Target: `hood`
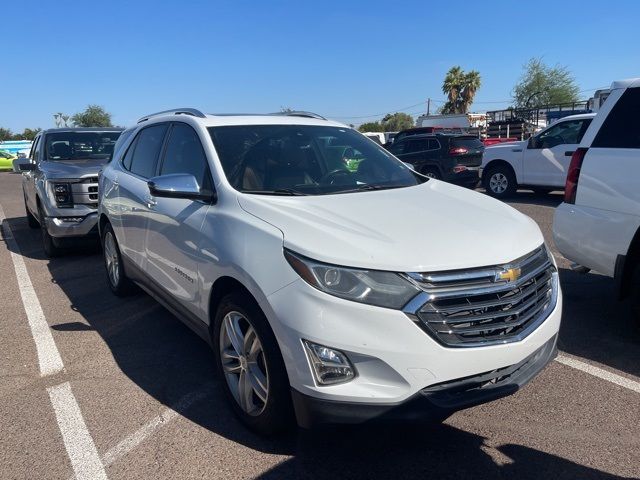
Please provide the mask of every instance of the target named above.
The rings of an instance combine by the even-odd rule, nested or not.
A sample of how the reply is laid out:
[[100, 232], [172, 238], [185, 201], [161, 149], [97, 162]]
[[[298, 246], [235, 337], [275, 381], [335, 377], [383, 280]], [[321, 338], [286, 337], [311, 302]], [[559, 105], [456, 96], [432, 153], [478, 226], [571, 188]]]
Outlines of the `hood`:
[[332, 264], [381, 270], [412, 272], [440, 271], [484, 266], [507, 263], [535, 249], [543, 243], [543, 237], [535, 222], [511, 207], [486, 195], [438, 181], [431, 180], [418, 186], [388, 190], [316, 196], [283, 197], [241, 194], [238, 198], [241, 207], [249, 213], [279, 228], [283, 233], [285, 247], [310, 258]]
[[107, 159], [80, 159], [82, 160], [60, 161], [46, 161], [40, 162], [38, 168], [47, 175], [48, 178], [79, 178], [90, 175], [98, 175], [99, 172], [108, 161]]

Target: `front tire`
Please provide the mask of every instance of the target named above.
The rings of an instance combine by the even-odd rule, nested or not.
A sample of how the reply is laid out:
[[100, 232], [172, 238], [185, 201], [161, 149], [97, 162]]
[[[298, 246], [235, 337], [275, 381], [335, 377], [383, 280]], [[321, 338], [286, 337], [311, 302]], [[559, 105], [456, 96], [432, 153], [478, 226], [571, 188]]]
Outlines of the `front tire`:
[[500, 165], [493, 167], [483, 174], [482, 183], [488, 195], [501, 199], [508, 197], [514, 194], [517, 189], [517, 182], [512, 169], [505, 165]]
[[55, 239], [48, 233], [46, 225], [44, 212], [41, 206], [38, 207], [39, 219], [39, 224], [43, 246], [44, 254], [49, 258], [53, 258], [59, 256], [61, 252], [61, 250], [58, 246]]
[[103, 228], [102, 237], [102, 248], [107, 278], [107, 282], [112, 292], [117, 296], [121, 297], [130, 295], [136, 291], [135, 284], [127, 277], [123, 267], [122, 257], [118, 246], [116, 238], [111, 226], [108, 222]]
[[31, 213], [27, 205], [26, 197], [25, 196], [24, 201], [25, 209], [28, 226], [33, 229], [36, 229], [40, 227], [40, 223], [39, 223], [37, 218]]
[[272, 435], [283, 431], [291, 425], [292, 407], [289, 381], [281, 354], [274, 335], [267, 322], [266, 318], [255, 300], [247, 292], [235, 292], [224, 297], [217, 310], [213, 326], [213, 343], [215, 352], [217, 371], [224, 385], [225, 392], [237, 417], [251, 430], [264, 435]]

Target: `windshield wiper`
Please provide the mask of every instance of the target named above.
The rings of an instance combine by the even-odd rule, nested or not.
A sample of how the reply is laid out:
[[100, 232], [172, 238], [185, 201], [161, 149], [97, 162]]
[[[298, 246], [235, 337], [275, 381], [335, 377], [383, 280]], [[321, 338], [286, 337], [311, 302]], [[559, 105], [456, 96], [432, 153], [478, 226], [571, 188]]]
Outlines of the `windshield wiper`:
[[305, 196], [309, 194], [296, 190], [287, 188], [281, 188], [283, 189], [265, 190], [242, 190], [242, 193], [253, 194], [271, 195], [294, 196]]
[[338, 194], [343, 193], [349, 193], [363, 191], [368, 191], [381, 190], [401, 188], [408, 186], [406, 185], [391, 185], [369, 184], [364, 184], [355, 188], [346, 190], [340, 190], [332, 193]]

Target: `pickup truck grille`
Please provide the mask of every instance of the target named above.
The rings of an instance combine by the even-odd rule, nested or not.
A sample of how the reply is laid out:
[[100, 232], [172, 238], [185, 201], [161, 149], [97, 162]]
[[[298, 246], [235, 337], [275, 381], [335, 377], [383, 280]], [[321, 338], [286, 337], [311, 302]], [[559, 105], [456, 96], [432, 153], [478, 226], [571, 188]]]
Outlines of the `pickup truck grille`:
[[86, 205], [92, 208], [98, 208], [98, 176], [89, 176], [83, 178], [79, 181], [71, 184], [71, 188], [73, 197], [73, 204], [79, 204]]
[[506, 265], [477, 269], [436, 273], [432, 274], [412, 273], [407, 276], [424, 291], [404, 309], [426, 332], [442, 344], [452, 347], [469, 347], [512, 342], [521, 340], [538, 327], [548, 316], [556, 305], [558, 290], [558, 275], [546, 247], [542, 246], [529, 254]]

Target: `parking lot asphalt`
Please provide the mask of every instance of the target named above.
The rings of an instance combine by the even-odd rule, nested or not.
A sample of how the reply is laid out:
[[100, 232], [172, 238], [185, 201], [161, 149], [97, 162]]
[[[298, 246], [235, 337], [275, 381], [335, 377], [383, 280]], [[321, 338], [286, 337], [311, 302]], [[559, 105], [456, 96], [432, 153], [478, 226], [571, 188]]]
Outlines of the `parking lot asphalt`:
[[[588, 479], [640, 478], [640, 333], [635, 327], [625, 305], [614, 300], [613, 281], [598, 274], [576, 275], [556, 250], [564, 296], [563, 321], [559, 339], [560, 357], [522, 390], [510, 397], [454, 414], [441, 425], [343, 428], [320, 431], [296, 431], [272, 440], [252, 435], [234, 418], [222, 394], [220, 381], [214, 377], [212, 356], [204, 342], [144, 293], [121, 300], [109, 292], [99, 251], [95, 246], [78, 247], [58, 259], [44, 259], [38, 231], [29, 229], [26, 223], [19, 175], [0, 172], [0, 217], [4, 213], [0, 268], [0, 479], [136, 478], [178, 479], [385, 478], [532, 478]], [[542, 196], [522, 191], [509, 203], [538, 222], [550, 246], [553, 209], [561, 200], [559, 193]], [[35, 336], [45, 340], [50, 333], [64, 367], [43, 376], [42, 352], [36, 352]]]

